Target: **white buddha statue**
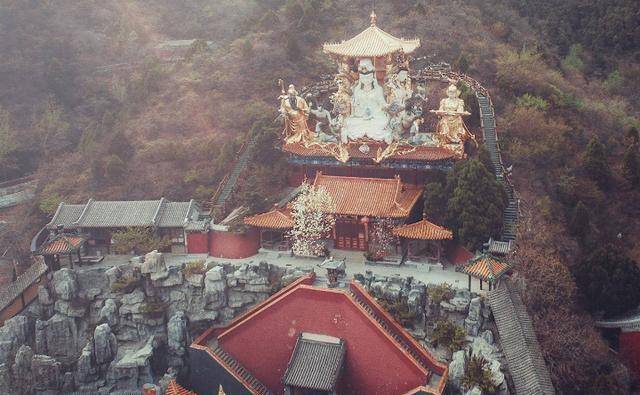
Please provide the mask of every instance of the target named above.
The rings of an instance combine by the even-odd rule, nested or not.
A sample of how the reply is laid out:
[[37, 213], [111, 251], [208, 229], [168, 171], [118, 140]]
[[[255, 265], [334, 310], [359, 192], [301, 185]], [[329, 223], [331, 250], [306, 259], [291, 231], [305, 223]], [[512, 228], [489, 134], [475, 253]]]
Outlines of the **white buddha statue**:
[[340, 139], [345, 143], [349, 140], [355, 140], [366, 137], [379, 141], [384, 141], [390, 144], [394, 136], [388, 126], [389, 117], [385, 110], [387, 105], [385, 98], [383, 89], [379, 84], [375, 75], [375, 69], [370, 59], [364, 59], [360, 61], [358, 69], [359, 74], [359, 78], [352, 88], [353, 92], [351, 100], [351, 114], [345, 118]]

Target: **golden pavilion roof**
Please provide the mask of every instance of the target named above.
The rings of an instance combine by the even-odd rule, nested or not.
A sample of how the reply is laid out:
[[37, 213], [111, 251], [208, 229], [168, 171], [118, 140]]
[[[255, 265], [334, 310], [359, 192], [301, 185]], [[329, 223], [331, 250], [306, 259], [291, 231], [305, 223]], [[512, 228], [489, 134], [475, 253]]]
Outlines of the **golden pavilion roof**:
[[385, 56], [393, 53], [400, 52], [407, 54], [414, 52], [420, 45], [420, 39], [407, 40], [403, 38], [398, 38], [382, 30], [376, 26], [376, 17], [374, 12], [371, 17], [371, 26], [351, 39], [337, 43], [325, 43], [323, 46], [323, 51], [329, 54], [350, 57], [376, 57]]

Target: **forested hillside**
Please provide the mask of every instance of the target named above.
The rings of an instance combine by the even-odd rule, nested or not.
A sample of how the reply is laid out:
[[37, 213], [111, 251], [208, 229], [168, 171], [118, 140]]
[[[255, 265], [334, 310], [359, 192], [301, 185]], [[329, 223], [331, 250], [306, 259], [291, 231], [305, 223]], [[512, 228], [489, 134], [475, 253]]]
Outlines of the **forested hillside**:
[[[275, 121], [278, 77], [301, 86], [332, 70], [332, 65], [321, 52], [321, 43], [351, 37], [368, 25], [371, 1], [315, 0], [181, 0], [42, 1], [8, 0], [0, 6], [0, 181], [35, 173], [40, 181], [34, 206], [16, 213], [21, 229], [36, 230], [61, 201], [78, 202], [88, 199], [196, 198], [204, 201], [212, 194], [234, 156], [234, 152], [249, 131], [262, 134], [264, 145], [254, 162], [248, 190], [237, 199], [264, 205], [284, 185], [286, 173], [281, 154], [272, 147], [280, 127]], [[450, 63], [454, 69], [474, 77], [490, 90], [496, 108], [498, 128], [507, 165], [513, 165], [513, 179], [522, 200], [523, 213], [516, 268], [526, 284], [525, 295], [557, 388], [566, 393], [624, 393], [628, 382], [592, 324], [593, 317], [618, 314], [638, 305], [640, 297], [627, 280], [637, 278], [640, 260], [640, 169], [638, 128], [640, 112], [640, 3], [636, 1], [479, 0], [457, 1], [393, 0], [376, 4], [379, 26], [396, 35], [421, 38], [423, 44], [416, 56]], [[196, 44], [183, 62], [159, 62], [152, 49], [166, 39], [195, 39], [213, 41], [212, 50]], [[589, 287], [592, 278], [608, 278], [598, 290]], [[606, 265], [615, 260], [619, 270]]]

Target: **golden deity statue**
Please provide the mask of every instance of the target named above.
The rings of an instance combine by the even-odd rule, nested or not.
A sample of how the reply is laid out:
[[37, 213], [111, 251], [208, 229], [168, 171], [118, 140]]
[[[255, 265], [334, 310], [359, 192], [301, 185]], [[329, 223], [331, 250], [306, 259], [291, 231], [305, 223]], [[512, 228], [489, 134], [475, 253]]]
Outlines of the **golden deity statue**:
[[285, 139], [286, 143], [306, 142], [311, 140], [315, 137], [308, 127], [307, 122], [310, 110], [306, 100], [299, 95], [293, 84], [289, 85], [287, 92], [284, 91], [282, 81], [280, 81], [282, 93], [279, 98], [280, 102], [280, 114], [285, 118]]
[[460, 154], [464, 154], [464, 142], [470, 139], [474, 139], [473, 135], [469, 132], [461, 117], [470, 115], [470, 113], [464, 110], [464, 100], [459, 98], [460, 92], [456, 86], [452, 84], [447, 88], [447, 97], [440, 101], [440, 105], [438, 110], [430, 110], [440, 117], [437, 127], [436, 138], [440, 143], [455, 151]]

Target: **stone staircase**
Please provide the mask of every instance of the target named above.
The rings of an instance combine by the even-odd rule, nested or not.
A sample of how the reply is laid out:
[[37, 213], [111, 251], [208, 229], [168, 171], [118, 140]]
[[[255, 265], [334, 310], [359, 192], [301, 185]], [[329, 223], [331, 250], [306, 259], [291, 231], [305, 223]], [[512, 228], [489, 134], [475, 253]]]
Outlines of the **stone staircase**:
[[490, 99], [488, 95], [477, 91], [476, 96], [478, 100], [484, 141], [494, 167], [494, 173], [497, 179], [503, 186], [508, 198], [508, 203], [503, 213], [503, 226], [501, 240], [506, 242], [515, 240], [517, 231], [518, 211], [518, 200], [512, 185], [505, 175], [505, 170], [502, 162], [496, 129], [494, 110]]
[[263, 384], [252, 375], [236, 360], [219, 346], [212, 348], [213, 353], [230, 369], [246, 383], [250, 386], [249, 390], [254, 394], [261, 395], [272, 395], [271, 391]]
[[216, 212], [218, 217], [225, 214], [227, 201], [235, 190], [241, 177], [244, 173], [257, 145], [257, 136], [252, 136], [241, 148], [231, 170], [223, 179], [220, 183], [216, 192], [212, 198], [209, 204], [204, 206], [211, 210], [212, 214]]

